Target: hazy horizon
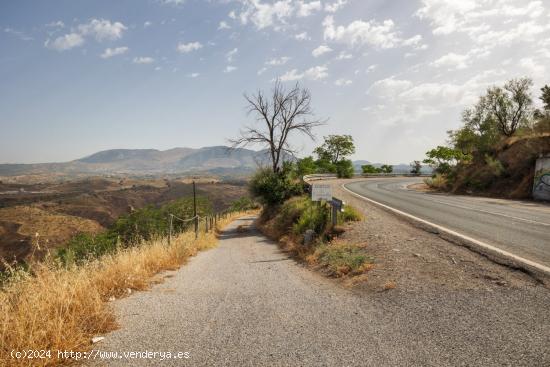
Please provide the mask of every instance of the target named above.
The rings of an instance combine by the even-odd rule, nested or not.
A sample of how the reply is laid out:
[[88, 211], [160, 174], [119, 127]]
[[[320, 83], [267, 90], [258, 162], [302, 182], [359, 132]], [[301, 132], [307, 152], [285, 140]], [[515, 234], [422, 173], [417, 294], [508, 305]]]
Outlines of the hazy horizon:
[[194, 0], [164, 0], [75, 2], [66, 0], [45, 3], [25, 0], [0, 3], [0, 130], [0, 163], [34, 163], [71, 161], [106, 149], [161, 149], [223, 145], [245, 124], [253, 121], [246, 114], [243, 93], [269, 89], [277, 76], [285, 83], [299, 82], [312, 91], [312, 105], [318, 117], [331, 119], [327, 125], [317, 130], [318, 142], [300, 138], [293, 141], [304, 156], [327, 134], [351, 134], [358, 152], [351, 158], [395, 164], [424, 159], [425, 151], [445, 143], [448, 130], [458, 128], [462, 110], [476, 101], [488, 86], [526, 75], [534, 79], [533, 97], [538, 105], [539, 88], [546, 83], [550, 61], [550, 6], [542, 1], [496, 0], [479, 1], [425, 0], [410, 1], [310, 0], [215, 0], [207, 2]]

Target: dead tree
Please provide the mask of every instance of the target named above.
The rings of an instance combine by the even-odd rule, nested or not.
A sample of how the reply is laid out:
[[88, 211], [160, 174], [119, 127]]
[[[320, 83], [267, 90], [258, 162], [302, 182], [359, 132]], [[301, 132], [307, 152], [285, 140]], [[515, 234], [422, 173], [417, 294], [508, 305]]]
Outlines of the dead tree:
[[281, 82], [277, 79], [270, 95], [266, 95], [263, 91], [259, 90], [253, 95], [244, 95], [248, 105], [247, 110], [248, 114], [256, 116], [256, 124], [246, 127], [240, 131], [240, 137], [230, 140], [233, 148], [243, 147], [249, 145], [262, 145], [269, 151], [273, 172], [278, 173], [282, 165], [284, 153], [295, 154], [287, 139], [294, 134], [304, 134], [314, 141], [313, 128], [324, 125], [326, 121], [315, 119], [311, 106], [311, 95], [308, 89], [302, 87], [297, 83], [289, 90], [285, 89]]

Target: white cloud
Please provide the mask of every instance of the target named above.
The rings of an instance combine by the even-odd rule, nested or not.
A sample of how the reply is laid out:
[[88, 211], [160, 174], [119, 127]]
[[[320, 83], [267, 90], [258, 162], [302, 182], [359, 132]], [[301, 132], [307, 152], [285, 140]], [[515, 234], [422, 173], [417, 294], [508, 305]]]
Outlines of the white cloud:
[[352, 59], [353, 57], [353, 55], [344, 51], [341, 51], [337, 58], [335, 59], [340, 60], [345, 60]]
[[160, 1], [164, 4], [173, 5], [177, 6], [182, 5], [185, 3], [185, 0], [162, 0]]
[[447, 67], [450, 69], [464, 69], [468, 67], [469, 63], [468, 64], [469, 55], [461, 55], [451, 52], [441, 57], [433, 62], [432, 65], [436, 67]]
[[230, 73], [238, 69], [237, 68], [237, 67], [229, 65], [227, 66], [226, 67], [223, 72], [226, 73]]
[[194, 72], [196, 73], [191, 73], [187, 75], [190, 78], [196, 78], [200, 76], [200, 73]]
[[191, 42], [186, 44], [184, 43], [179, 43], [177, 46], [177, 51], [181, 53], [189, 53], [196, 50], [203, 48], [203, 45], [199, 42]]
[[269, 69], [266, 67], [262, 67], [259, 71], [258, 69], [257, 75], [261, 75], [267, 71]]
[[34, 40], [34, 38], [25, 34], [24, 32], [18, 31], [12, 28], [7, 27], [7, 28], [4, 29], [4, 32], [7, 33], [14, 35], [24, 41], [29, 41]]
[[346, 26], [335, 26], [333, 16], [328, 16], [323, 20], [324, 32], [324, 40], [333, 41], [347, 44], [351, 46], [368, 45], [384, 49], [395, 48], [403, 43], [395, 28], [395, 23], [391, 20], [386, 20], [381, 23], [371, 20], [367, 22], [360, 20], [356, 20]]
[[133, 59], [133, 63], [138, 64], [150, 64], [155, 62], [154, 58], [150, 57], [136, 57]]
[[333, 51], [331, 48], [325, 45], [321, 45], [312, 51], [312, 55], [317, 58], [318, 57], [322, 56], [322, 55]]
[[319, 80], [328, 77], [328, 68], [325, 66], [316, 66], [303, 71], [305, 72], [300, 72], [296, 69], [291, 70], [287, 72], [280, 77], [281, 81], [293, 81], [302, 79]]
[[344, 78], [336, 80], [334, 84], [337, 86], [348, 86], [352, 84], [353, 82], [351, 80], [343, 79]]
[[376, 64], [372, 64], [374, 65], [370, 65], [367, 69], [366, 72], [369, 73], [374, 72], [378, 67], [378, 65]]
[[71, 33], [63, 36], [57, 37], [54, 41], [46, 40], [45, 47], [59, 51], [63, 51], [68, 50], [72, 48], [82, 46], [84, 43], [84, 38], [80, 34], [76, 33]]
[[247, 24], [250, 22], [255, 25], [259, 30], [267, 27], [276, 26], [280, 24], [284, 24], [289, 17], [294, 13], [294, 5], [291, 0], [279, 0], [271, 4], [267, 3], [263, 3], [259, 0], [243, 0], [243, 11], [239, 14], [234, 16], [238, 17], [242, 24]]
[[145, 21], [143, 25], [144, 28], [147, 28], [152, 25], [152, 22], [150, 21]]
[[227, 22], [223, 21], [222, 20], [219, 24], [218, 29], [219, 30], [231, 29], [231, 28]]
[[64, 28], [65, 25], [64, 22], [60, 21], [54, 21], [47, 24], [46, 23], [46, 27], [57, 28]]
[[310, 38], [307, 32], [301, 32], [303, 33], [296, 34], [294, 37], [296, 40], [301, 41], [309, 40]]
[[101, 58], [106, 59], [110, 58], [114, 56], [125, 54], [129, 49], [128, 47], [117, 47], [115, 48], [106, 48], [102, 54], [100, 56]]
[[329, 4], [325, 4], [325, 8], [324, 9], [325, 11], [330, 13], [334, 13], [347, 4], [347, 0], [336, 0], [338, 1]]
[[312, 1], [310, 2], [298, 1], [298, 5], [297, 14], [298, 17], [305, 17], [310, 16], [313, 12], [318, 11], [320, 11], [322, 7], [320, 1]]
[[[440, 114], [450, 108], [463, 108], [474, 103], [482, 92], [489, 86], [495, 84], [502, 84], [507, 74], [504, 70], [496, 69], [482, 72], [462, 83], [440, 82], [425, 82], [416, 84], [409, 80], [392, 77], [374, 82], [367, 92], [373, 104], [364, 110], [371, 114], [372, 119], [383, 125], [388, 125], [410, 123], [420, 121], [427, 116]], [[386, 108], [385, 105], [391, 105], [391, 108]]]
[[225, 56], [228, 63], [234, 62], [233, 61], [234, 57], [236, 56], [238, 52], [238, 48], [234, 48], [234, 49], [228, 52]]
[[288, 57], [284, 56], [285, 57], [275, 58], [271, 59], [265, 62], [267, 63], [264, 64], [271, 66], [277, 66], [284, 65], [292, 58]]
[[544, 78], [546, 74], [546, 67], [543, 65], [536, 62], [533, 58], [527, 57], [526, 58], [522, 58], [519, 63], [519, 65], [529, 73], [529, 75], [535, 78]]
[[82, 36], [93, 36], [97, 41], [108, 40], [114, 40], [122, 38], [122, 33], [128, 28], [120, 22], [112, 22], [108, 20], [102, 19], [92, 19], [89, 23], [85, 24], [81, 24], [77, 27]]
[[514, 42], [522, 42], [531, 40], [533, 36], [538, 35], [550, 29], [546, 21], [538, 22], [545, 9], [542, 1], [538, 0], [533, 1], [519, 0], [463, 0], [459, 1], [451, 0], [422, 0], [422, 7], [415, 13], [418, 17], [428, 21], [432, 28], [432, 33], [440, 36], [455, 33], [466, 33], [474, 43], [497, 46], [502, 45], [508, 45]]
[[228, 15], [233, 19], [238, 19], [244, 25], [251, 23], [258, 29], [262, 29], [270, 27], [279, 30], [287, 26], [289, 20], [293, 17], [306, 17], [323, 8], [320, 0], [309, 1], [299, 0], [279, 0], [267, 2], [261, 2], [264, 0], [238, 0], [243, 5], [240, 12], [233, 11]]

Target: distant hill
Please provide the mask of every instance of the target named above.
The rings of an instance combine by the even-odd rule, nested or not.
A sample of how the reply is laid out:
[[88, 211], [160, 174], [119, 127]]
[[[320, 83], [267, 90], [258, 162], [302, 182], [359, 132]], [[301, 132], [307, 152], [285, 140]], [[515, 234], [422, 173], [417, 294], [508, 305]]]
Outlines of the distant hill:
[[[364, 160], [357, 160], [353, 161], [353, 165], [356, 172], [361, 172], [362, 170], [361, 166], [369, 164], [377, 168], [379, 168], [384, 164], [380, 163], [372, 163], [368, 161]], [[411, 167], [409, 164], [398, 164], [393, 166], [393, 173], [410, 173]], [[426, 165], [423, 165], [421, 171], [426, 174], [432, 174], [432, 168]]]
[[[148, 174], [197, 172], [223, 172], [228, 175], [232, 171], [239, 173], [251, 171], [260, 165], [266, 165], [269, 161], [267, 151], [257, 151], [241, 148], [234, 149], [224, 146], [213, 146], [196, 149], [192, 148], [178, 148], [162, 151], [154, 149], [116, 149], [101, 151], [86, 157], [69, 162], [59, 163], [25, 164], [0, 164], [0, 176], [8, 176], [34, 174], [45, 174], [52, 172], [59, 174]], [[293, 160], [293, 157], [287, 156], [285, 160]]]

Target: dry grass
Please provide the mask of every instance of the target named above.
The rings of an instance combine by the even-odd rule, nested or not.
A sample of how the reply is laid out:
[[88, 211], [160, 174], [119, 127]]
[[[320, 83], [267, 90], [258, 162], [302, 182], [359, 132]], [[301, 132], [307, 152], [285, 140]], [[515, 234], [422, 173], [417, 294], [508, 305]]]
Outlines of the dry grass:
[[[164, 270], [176, 269], [199, 251], [214, 247], [217, 241], [217, 231], [200, 235], [196, 241], [193, 233], [184, 233], [171, 241], [169, 246], [167, 239], [159, 239], [145, 243], [138, 247], [127, 249], [77, 267], [63, 268], [50, 261], [33, 266], [33, 276], [26, 273], [17, 274], [0, 292], [0, 366], [46, 365], [55, 365], [65, 363], [70, 361], [57, 359], [57, 350], [84, 351], [90, 349], [90, 339], [95, 335], [113, 330], [116, 326], [116, 321], [107, 300], [112, 297], [118, 297], [129, 294], [128, 290], [142, 290], [148, 288], [154, 275]], [[11, 350], [52, 350], [52, 358], [39, 360], [15, 360], [10, 357]], [[235, 214], [219, 222], [218, 229], [223, 227], [239, 215]]]
[[38, 233], [42, 241], [47, 241], [51, 243], [63, 243], [69, 240], [76, 232], [93, 233], [98, 233], [105, 229], [95, 221], [70, 215], [51, 212], [32, 206], [14, 206], [0, 209], [0, 221], [19, 223], [21, 226], [18, 231], [20, 234], [33, 237]]

